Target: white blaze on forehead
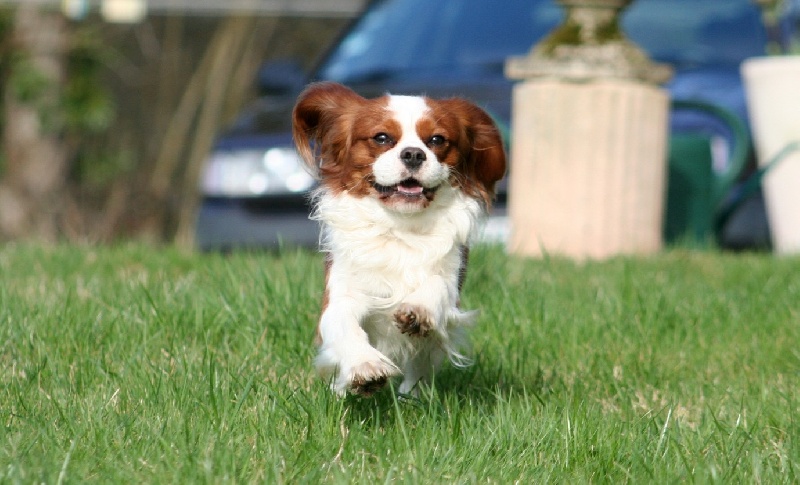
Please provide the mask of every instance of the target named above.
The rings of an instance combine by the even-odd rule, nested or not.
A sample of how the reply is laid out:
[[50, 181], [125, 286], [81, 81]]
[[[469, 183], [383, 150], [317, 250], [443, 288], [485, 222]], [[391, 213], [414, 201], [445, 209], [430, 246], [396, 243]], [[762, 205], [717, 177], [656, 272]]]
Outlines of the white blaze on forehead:
[[[420, 145], [421, 141], [417, 133], [416, 128], [417, 123], [429, 110], [424, 98], [417, 96], [403, 96], [393, 95], [389, 97], [387, 109], [393, 113], [393, 116], [401, 126], [402, 134], [398, 144], [406, 146], [413, 145]], [[418, 141], [420, 143], [413, 143], [412, 140]]]

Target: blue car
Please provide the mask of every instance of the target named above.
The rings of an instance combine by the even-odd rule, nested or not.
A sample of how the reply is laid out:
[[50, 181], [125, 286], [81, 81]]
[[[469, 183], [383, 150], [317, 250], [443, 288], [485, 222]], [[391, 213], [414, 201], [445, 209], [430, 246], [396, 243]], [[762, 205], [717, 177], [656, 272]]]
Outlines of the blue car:
[[[308, 77], [282, 65], [267, 67], [261, 78], [264, 95], [242, 113], [235, 124], [220, 136], [206, 166], [202, 184], [203, 200], [197, 223], [196, 241], [201, 249], [227, 249], [239, 247], [275, 247], [282, 244], [310, 246], [317, 244], [318, 228], [308, 217], [307, 193], [316, 183], [303, 169], [293, 147], [290, 134], [291, 110], [298, 94], [308, 82], [324, 80], [342, 82], [368, 98], [390, 92], [397, 94], [425, 94], [432, 97], [459, 96], [469, 98], [485, 108], [504, 126], [510, 121], [512, 82], [503, 76], [505, 59], [524, 54], [563, 19], [563, 10], [552, 0], [379, 0], [371, 2]], [[758, 7], [750, 0], [637, 0], [624, 13], [623, 30], [656, 61], [673, 65], [676, 74], [666, 86], [674, 100], [700, 100], [720, 106], [746, 122], [746, 105], [738, 65], [746, 58], [764, 54], [768, 39]], [[704, 121], [677, 112], [672, 118], [673, 130], [680, 130]], [[501, 184], [495, 218], [502, 222], [505, 205], [505, 186]]]

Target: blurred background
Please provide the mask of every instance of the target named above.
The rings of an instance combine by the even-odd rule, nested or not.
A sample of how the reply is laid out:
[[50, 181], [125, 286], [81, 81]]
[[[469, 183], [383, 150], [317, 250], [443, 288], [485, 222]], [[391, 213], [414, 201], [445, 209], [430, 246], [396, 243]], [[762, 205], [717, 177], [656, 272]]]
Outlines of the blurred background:
[[255, 79], [260, 66], [270, 59], [290, 59], [303, 69], [308, 69], [364, 3], [358, 0], [258, 1], [164, 0], [146, 1], [6, 1], [0, 1], [0, 72], [2, 149], [0, 153], [0, 240], [31, 239], [107, 242], [130, 238], [158, 242], [192, 243], [198, 199], [199, 172], [221, 128], [230, 124], [240, 109], [259, 95]]
[[[0, 131], [0, 241], [27, 239], [103, 243], [129, 239], [207, 249], [316, 243], [316, 226], [307, 220], [306, 194], [315, 184], [299, 167], [289, 136], [289, 112], [301, 88], [313, 80], [332, 80], [345, 83], [365, 95], [380, 95], [385, 91], [468, 96], [494, 115], [506, 135], [509, 131], [511, 82], [502, 75], [506, 58], [524, 54], [560, 22], [564, 13], [554, 0], [376, 0], [0, 0]], [[636, 0], [624, 14], [623, 28], [651, 57], [674, 68], [674, 75], [665, 86], [675, 102], [670, 133], [699, 133], [703, 140], [701, 157], [710, 170], [699, 177], [732, 179], [708, 210], [715, 219], [721, 206], [737, 196], [738, 185], [756, 165], [749, 139], [749, 123], [739, 67], [744, 59], [790, 49], [797, 2], [765, 12], [752, 0]], [[756, 248], [770, 245], [761, 201], [757, 195], [725, 217], [735, 235], [719, 241], [722, 246]], [[498, 208], [489, 227], [490, 237], [502, 240], [507, 232], [502, 184]], [[684, 102], [703, 102], [705, 109], [695, 110]]]

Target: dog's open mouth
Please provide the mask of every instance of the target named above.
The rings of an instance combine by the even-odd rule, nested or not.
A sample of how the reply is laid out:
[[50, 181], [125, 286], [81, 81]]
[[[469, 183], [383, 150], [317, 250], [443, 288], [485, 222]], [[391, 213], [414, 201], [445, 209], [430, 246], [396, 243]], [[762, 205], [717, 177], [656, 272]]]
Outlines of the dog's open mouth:
[[438, 187], [425, 187], [417, 180], [413, 178], [409, 178], [402, 181], [397, 184], [388, 186], [375, 183], [373, 184], [381, 199], [395, 196], [399, 196], [410, 199], [423, 198], [431, 199], [436, 191]]

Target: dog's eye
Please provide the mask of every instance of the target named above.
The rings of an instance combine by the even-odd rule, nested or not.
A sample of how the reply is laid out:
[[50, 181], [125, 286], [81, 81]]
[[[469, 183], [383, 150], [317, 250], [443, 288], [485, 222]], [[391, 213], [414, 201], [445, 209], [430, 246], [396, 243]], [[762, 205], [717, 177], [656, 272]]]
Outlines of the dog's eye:
[[377, 134], [373, 137], [373, 139], [377, 144], [382, 145], [391, 144], [392, 142], [392, 138], [387, 134], [382, 132]]
[[444, 144], [446, 140], [445, 139], [442, 135], [434, 135], [429, 139], [428, 144], [430, 146], [440, 146]]

